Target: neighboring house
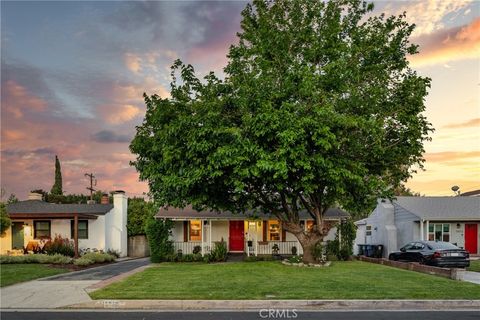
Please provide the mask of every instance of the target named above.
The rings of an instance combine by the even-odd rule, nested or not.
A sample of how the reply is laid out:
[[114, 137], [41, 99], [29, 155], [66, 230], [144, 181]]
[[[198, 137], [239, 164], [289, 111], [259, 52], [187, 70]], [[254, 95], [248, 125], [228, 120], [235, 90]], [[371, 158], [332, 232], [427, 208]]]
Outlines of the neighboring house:
[[116, 250], [122, 256], [127, 256], [127, 198], [124, 191], [116, 191], [113, 196], [113, 205], [109, 203], [108, 196], [104, 196], [100, 204], [58, 204], [43, 202], [41, 194], [31, 193], [28, 200], [7, 205], [7, 212], [12, 221], [12, 227], [6, 231], [5, 235], [0, 238], [0, 253], [4, 254], [27, 247], [29, 244], [41, 242], [59, 235], [74, 240], [74, 220], [76, 215], [78, 220], [78, 249]]
[[[276, 244], [279, 250], [278, 254], [292, 254], [292, 248], [296, 247], [297, 253], [302, 254], [302, 248], [294, 235], [282, 229], [279, 221], [275, 218], [264, 214], [256, 216], [248, 213], [243, 215], [233, 214], [229, 212], [197, 211], [188, 206], [186, 209], [166, 208], [161, 208], [155, 217], [159, 219], [170, 219], [174, 221], [174, 226], [172, 232], [172, 239], [174, 243], [175, 252], [182, 249], [182, 253], [192, 253], [195, 247], [203, 248], [202, 253], [209, 253], [214, 242], [225, 241], [229, 252], [236, 253], [245, 253], [249, 255], [259, 255], [272, 254], [272, 248]], [[336, 208], [332, 208], [325, 213], [325, 220], [335, 223], [348, 217], [348, 213]], [[300, 218], [306, 231], [313, 226], [313, 221], [306, 211], [301, 211]], [[337, 229], [333, 227], [324, 241], [333, 240]]]
[[[355, 222], [357, 229], [356, 244], [379, 244], [384, 245], [384, 256], [387, 257], [390, 252], [396, 251], [401, 247], [409, 242], [419, 240], [444, 241], [452, 243], [474, 254], [480, 254], [480, 197], [398, 197], [392, 201], [386, 200], [379, 200], [377, 206], [368, 218]], [[359, 248], [355, 246], [355, 253]]]

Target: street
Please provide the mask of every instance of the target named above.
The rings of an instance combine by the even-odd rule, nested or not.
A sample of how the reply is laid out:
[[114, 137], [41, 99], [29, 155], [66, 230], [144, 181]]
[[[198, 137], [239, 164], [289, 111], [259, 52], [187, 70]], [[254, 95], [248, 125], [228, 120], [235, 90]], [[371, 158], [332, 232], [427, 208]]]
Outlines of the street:
[[336, 311], [302, 312], [291, 310], [279, 310], [273, 313], [268, 310], [263, 310], [259, 312], [234, 312], [228, 311], [210, 312], [212, 311], [200, 312], [196, 311], [188, 312], [122, 311], [101, 311], [97, 312], [85, 311], [69, 311], [68, 310], [47, 312], [41, 311], [1, 311], [1, 320], [22, 320], [24, 319], [35, 320], [125, 320], [130, 319], [137, 320], [208, 320], [213, 319], [224, 320], [279, 319], [297, 319], [301, 320], [306, 319], [335, 320], [403, 320], [415, 319], [428, 320], [476, 320], [480, 319], [480, 311], [403, 311], [399, 312], [391, 311], [350, 311], [346, 312]]

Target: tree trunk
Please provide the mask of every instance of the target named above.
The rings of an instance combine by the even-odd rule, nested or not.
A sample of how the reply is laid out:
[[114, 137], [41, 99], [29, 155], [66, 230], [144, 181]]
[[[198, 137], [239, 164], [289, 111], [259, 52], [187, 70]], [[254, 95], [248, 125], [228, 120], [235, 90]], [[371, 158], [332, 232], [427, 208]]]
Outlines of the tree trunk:
[[314, 255], [314, 250], [317, 243], [322, 241], [324, 237], [323, 233], [319, 231], [316, 225], [310, 230], [304, 230], [300, 223], [293, 223], [283, 222], [282, 227], [287, 231], [295, 235], [301, 245], [303, 249], [303, 259], [302, 259], [304, 263], [318, 263]]

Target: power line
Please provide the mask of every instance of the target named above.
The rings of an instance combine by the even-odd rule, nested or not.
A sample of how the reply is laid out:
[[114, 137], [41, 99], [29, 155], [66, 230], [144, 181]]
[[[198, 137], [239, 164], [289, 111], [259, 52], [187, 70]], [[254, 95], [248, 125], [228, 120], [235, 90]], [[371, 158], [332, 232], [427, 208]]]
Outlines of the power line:
[[86, 189], [90, 191], [90, 200], [94, 201], [93, 200], [93, 192], [97, 190], [93, 188], [93, 187], [97, 185], [97, 181], [95, 175], [92, 173], [85, 173], [85, 176], [89, 178], [90, 180], [90, 187], [86, 187]]

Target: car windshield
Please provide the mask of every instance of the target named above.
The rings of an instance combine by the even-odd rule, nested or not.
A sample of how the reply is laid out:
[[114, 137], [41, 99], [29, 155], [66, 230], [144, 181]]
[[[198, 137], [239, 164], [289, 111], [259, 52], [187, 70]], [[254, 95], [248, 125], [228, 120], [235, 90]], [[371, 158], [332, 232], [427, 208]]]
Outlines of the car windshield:
[[459, 249], [458, 247], [450, 243], [446, 242], [428, 242], [428, 245], [434, 249]]

